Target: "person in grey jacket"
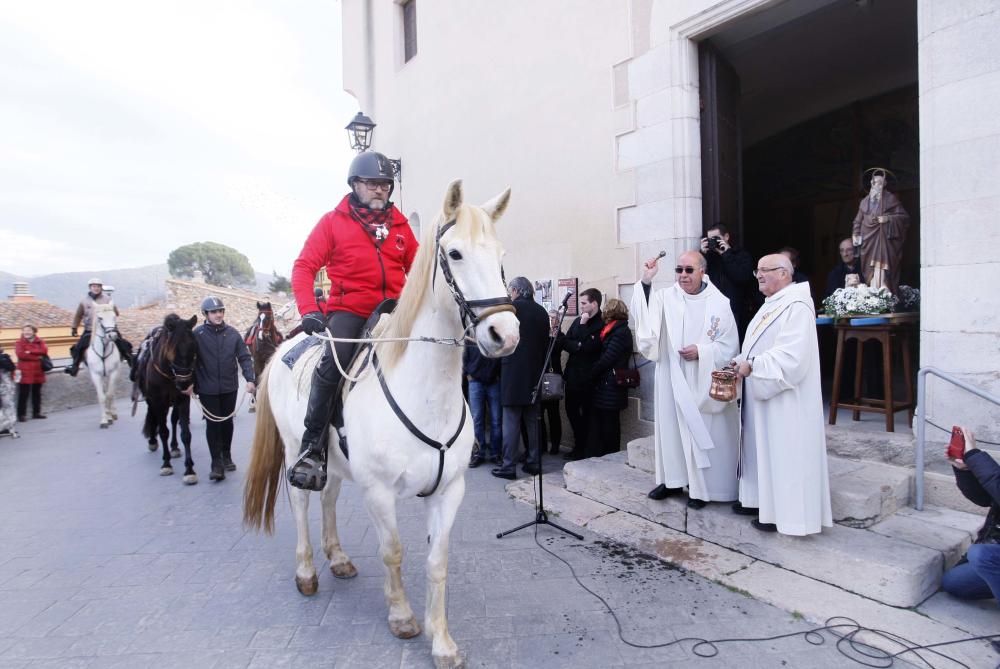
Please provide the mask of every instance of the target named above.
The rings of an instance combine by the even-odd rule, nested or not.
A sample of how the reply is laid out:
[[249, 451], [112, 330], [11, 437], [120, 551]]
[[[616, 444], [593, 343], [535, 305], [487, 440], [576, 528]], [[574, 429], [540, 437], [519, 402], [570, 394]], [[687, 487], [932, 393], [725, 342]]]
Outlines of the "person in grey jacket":
[[204, 409], [216, 416], [230, 416], [224, 421], [211, 420], [206, 415], [206, 436], [211, 456], [211, 467], [210, 480], [217, 481], [225, 480], [225, 471], [234, 471], [236, 467], [231, 456], [231, 445], [233, 433], [233, 418], [239, 386], [237, 368], [241, 370], [246, 382], [246, 392], [253, 394], [256, 390], [252, 358], [242, 337], [236, 329], [224, 322], [225, 308], [221, 298], [210, 296], [203, 300], [201, 308], [206, 319], [205, 323], [195, 328], [194, 333], [198, 348], [194, 391], [198, 393], [198, 398]]

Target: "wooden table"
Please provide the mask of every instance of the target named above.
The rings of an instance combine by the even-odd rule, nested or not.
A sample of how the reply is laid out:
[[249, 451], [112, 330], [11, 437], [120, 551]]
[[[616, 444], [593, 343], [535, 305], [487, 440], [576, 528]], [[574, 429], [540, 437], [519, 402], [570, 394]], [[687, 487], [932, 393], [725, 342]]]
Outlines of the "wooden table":
[[[915, 407], [910, 342], [911, 331], [918, 320], [918, 313], [899, 313], [866, 317], [862, 316], [838, 319], [833, 324], [837, 334], [837, 342], [831, 402], [828, 423], [835, 426], [839, 407], [853, 409], [853, 421], [859, 421], [861, 412], [882, 413], [885, 417], [886, 431], [894, 433], [894, 412], [907, 409], [911, 426]], [[864, 398], [861, 390], [862, 380], [863, 343], [870, 340], [880, 341], [882, 350], [882, 364], [884, 399]], [[845, 402], [840, 401], [844, 347], [848, 340], [856, 340], [857, 351], [855, 369], [853, 398]], [[893, 374], [893, 347], [900, 348], [905, 382], [905, 397], [901, 400], [894, 400], [892, 384]]]

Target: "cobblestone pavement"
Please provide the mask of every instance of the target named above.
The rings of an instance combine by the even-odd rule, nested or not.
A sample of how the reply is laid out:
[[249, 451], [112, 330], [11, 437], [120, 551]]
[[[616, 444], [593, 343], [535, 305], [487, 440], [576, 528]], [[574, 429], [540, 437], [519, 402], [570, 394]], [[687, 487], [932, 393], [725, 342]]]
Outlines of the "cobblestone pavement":
[[[361, 573], [355, 580], [334, 580], [318, 548], [318, 495], [311, 509], [321, 588], [313, 598], [301, 597], [294, 587], [294, 529], [286, 503], [281, 503], [276, 536], [258, 536], [241, 528], [241, 471], [219, 483], [208, 482], [208, 455], [201, 421], [194, 426], [198, 486], [183, 486], [179, 475], [159, 477], [159, 455], [149, 453], [139, 432], [141, 415], [131, 419], [123, 402], [120, 423], [99, 431], [94, 407], [70, 410], [22, 425], [22, 439], [0, 438], [0, 668], [120, 668], [432, 667], [426, 636], [403, 642], [388, 633], [376, 541], [355, 485], [345, 484], [338, 512], [344, 546]], [[688, 642], [660, 649], [635, 649], [619, 641], [615, 622], [599, 601], [578, 586], [566, 566], [537, 547], [530, 528], [498, 541], [494, 534], [533, 518], [533, 510], [510, 499], [485, 465], [468, 473], [468, 491], [451, 539], [448, 597], [451, 630], [471, 667], [843, 667], [849, 664], [831, 645], [812, 647], [801, 636], [779, 641], [723, 644], [716, 659], [698, 659]], [[788, 613], [586, 534], [582, 543], [545, 526], [538, 531], [540, 542], [570, 562], [584, 583], [606, 598], [619, 615], [626, 638], [643, 645], [688, 638], [771, 636], [809, 627]], [[415, 498], [399, 504], [405, 549], [404, 576], [415, 612], [423, 617], [426, 534], [422, 503]], [[254, 418], [243, 413], [237, 421], [233, 455], [244, 466]], [[552, 458], [545, 468], [561, 467], [563, 461]]]

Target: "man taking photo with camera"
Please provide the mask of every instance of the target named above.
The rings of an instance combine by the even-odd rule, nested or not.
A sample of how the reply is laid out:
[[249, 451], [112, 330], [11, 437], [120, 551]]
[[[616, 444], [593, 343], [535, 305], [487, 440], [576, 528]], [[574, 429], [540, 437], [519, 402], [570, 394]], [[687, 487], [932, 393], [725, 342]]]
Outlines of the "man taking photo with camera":
[[722, 223], [717, 223], [708, 229], [700, 244], [700, 250], [707, 263], [707, 274], [712, 284], [720, 290], [730, 301], [730, 305], [737, 324], [740, 342], [742, 342], [749, 319], [747, 300], [747, 294], [750, 287], [756, 285], [753, 276], [754, 265], [752, 257], [745, 250], [733, 246], [728, 228]]

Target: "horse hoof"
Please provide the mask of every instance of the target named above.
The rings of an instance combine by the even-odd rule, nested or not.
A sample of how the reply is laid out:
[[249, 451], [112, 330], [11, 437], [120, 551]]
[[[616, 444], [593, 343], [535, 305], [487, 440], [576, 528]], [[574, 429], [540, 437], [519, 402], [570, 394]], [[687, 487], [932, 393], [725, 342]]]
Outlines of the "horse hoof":
[[194, 485], [198, 483], [198, 479], [196, 474], [191, 474], [183, 476], [183, 483], [187, 485]]
[[173, 475], [174, 471], [171, 467], [161, 467], [160, 474], [160, 476], [168, 476]]
[[102, 422], [100, 425], [100, 429], [106, 429], [109, 427], [109, 423], [105, 422]]
[[436, 669], [460, 669], [466, 666], [465, 658], [460, 653], [456, 652], [454, 655], [446, 656], [434, 656], [434, 662]]
[[149, 442], [148, 441], [147, 447], [150, 452], [155, 452], [158, 450], [158, 446], [157, 442], [153, 441]]
[[181, 453], [179, 449], [175, 447], [176, 448], [171, 448], [170, 453], [170, 457], [173, 458], [177, 458], [181, 456]]
[[358, 575], [358, 571], [351, 561], [348, 562], [330, 565], [330, 570], [334, 577], [341, 579], [348, 579], [356, 577]]
[[112, 413], [111, 416], [111, 420], [114, 421], [118, 420], [118, 414], [116, 413]]
[[408, 620], [398, 621], [389, 620], [389, 625], [391, 633], [398, 638], [405, 639], [416, 637], [422, 632], [419, 624], [415, 618], [411, 616]]
[[310, 596], [315, 595], [318, 590], [318, 575], [314, 575], [308, 579], [300, 579], [297, 575], [295, 580], [298, 591], [305, 596]]

